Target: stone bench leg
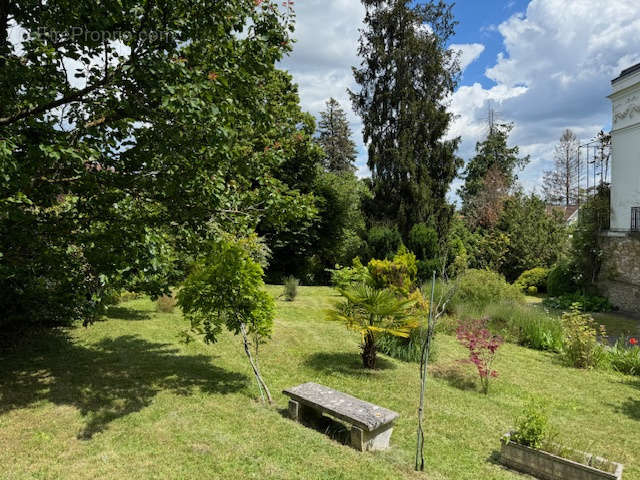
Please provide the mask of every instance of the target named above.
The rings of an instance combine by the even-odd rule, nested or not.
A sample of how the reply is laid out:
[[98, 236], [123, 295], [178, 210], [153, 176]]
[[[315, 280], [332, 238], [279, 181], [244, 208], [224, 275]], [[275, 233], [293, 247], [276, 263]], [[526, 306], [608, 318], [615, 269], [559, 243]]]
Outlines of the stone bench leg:
[[293, 420], [302, 423], [311, 423], [315, 422], [322, 417], [321, 413], [310, 407], [299, 402], [293, 400], [289, 400], [288, 409], [289, 417]]
[[354, 449], [361, 451], [367, 451], [384, 450], [388, 448], [390, 439], [393, 429], [393, 424], [389, 424], [383, 426], [376, 430], [369, 432], [355, 426], [352, 426], [351, 431], [351, 444]]

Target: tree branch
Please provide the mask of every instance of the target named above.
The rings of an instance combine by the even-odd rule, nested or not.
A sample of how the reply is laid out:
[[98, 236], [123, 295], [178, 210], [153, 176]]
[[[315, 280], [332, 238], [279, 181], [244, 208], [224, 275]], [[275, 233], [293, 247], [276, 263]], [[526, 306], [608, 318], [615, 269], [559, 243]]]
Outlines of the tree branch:
[[86, 95], [107, 84], [110, 78], [111, 77], [106, 77], [96, 83], [76, 91], [57, 100], [22, 111], [8, 117], [0, 118], [0, 126], [10, 125], [20, 120], [49, 111], [50, 110], [74, 101], [82, 99]]

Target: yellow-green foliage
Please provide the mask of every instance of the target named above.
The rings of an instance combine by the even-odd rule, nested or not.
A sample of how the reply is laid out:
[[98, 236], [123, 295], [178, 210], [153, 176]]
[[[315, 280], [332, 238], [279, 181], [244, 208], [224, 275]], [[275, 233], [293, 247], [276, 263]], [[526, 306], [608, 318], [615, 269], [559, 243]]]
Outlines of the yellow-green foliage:
[[562, 317], [562, 320], [565, 332], [565, 339], [563, 347], [563, 356], [566, 363], [577, 368], [591, 368], [599, 366], [605, 359], [606, 355], [604, 349], [598, 342], [598, 336], [605, 336], [606, 333], [603, 326], [597, 324], [591, 315], [582, 313], [578, 304], [574, 304], [569, 312], [565, 312]]
[[524, 292], [530, 292], [530, 287], [535, 287], [536, 291], [535, 293], [546, 291], [547, 280], [549, 275], [549, 269], [540, 267], [528, 270], [522, 273], [514, 283], [514, 285], [521, 289]]
[[488, 270], [480, 270], [470, 269], [458, 277], [457, 282], [457, 289], [454, 301], [455, 304], [464, 304], [481, 310], [491, 304], [510, 301], [516, 303], [524, 303], [524, 295], [518, 288], [508, 283], [502, 275]]
[[374, 259], [369, 262], [368, 267], [369, 274], [371, 275], [373, 285], [377, 288], [392, 288], [400, 291], [406, 295], [415, 289], [415, 284], [417, 273], [417, 263], [415, 255], [402, 246], [392, 260], [380, 260]]

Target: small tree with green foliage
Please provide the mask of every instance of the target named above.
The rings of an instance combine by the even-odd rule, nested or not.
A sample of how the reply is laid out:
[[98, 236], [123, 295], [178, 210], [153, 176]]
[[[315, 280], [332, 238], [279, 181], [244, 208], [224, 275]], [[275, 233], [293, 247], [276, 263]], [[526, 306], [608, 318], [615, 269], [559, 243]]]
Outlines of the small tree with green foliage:
[[[258, 351], [260, 343], [271, 334], [275, 310], [274, 301], [264, 289], [263, 270], [259, 263], [252, 258], [249, 249], [240, 242], [229, 240], [222, 240], [212, 244], [209, 253], [197, 263], [178, 294], [178, 302], [186, 318], [191, 322], [191, 331], [203, 335], [206, 343], [216, 343], [224, 326], [236, 335], [241, 333], [245, 352], [255, 375], [262, 399], [272, 403], [271, 394], [260, 373], [258, 361]], [[191, 337], [186, 332], [186, 339]]]

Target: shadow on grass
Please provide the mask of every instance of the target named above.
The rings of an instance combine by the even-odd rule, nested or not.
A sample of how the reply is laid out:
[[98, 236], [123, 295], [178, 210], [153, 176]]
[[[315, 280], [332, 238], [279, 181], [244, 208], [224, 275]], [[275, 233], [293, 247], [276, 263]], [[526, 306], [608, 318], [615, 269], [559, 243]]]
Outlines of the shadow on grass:
[[181, 355], [170, 344], [152, 343], [138, 337], [130, 335], [104, 339], [98, 343], [86, 346], [73, 344], [65, 335], [44, 336], [27, 344], [18, 352], [0, 357], [2, 368], [0, 375], [0, 413], [46, 401], [59, 405], [69, 405], [78, 409], [85, 420], [85, 426], [77, 435], [79, 439], [90, 439], [95, 433], [103, 431], [111, 421], [138, 411], [151, 404], [153, 398], [158, 392], [167, 391], [180, 395], [190, 395], [194, 390], [222, 394], [231, 393], [244, 388], [248, 380], [245, 375], [225, 370], [212, 364], [210, 357], [203, 355]]
[[640, 400], [636, 399], [632, 397], [628, 397], [621, 405], [616, 407], [615, 410], [618, 412], [626, 415], [632, 419], [640, 422]]
[[151, 317], [148, 312], [138, 310], [131, 308], [120, 306], [112, 306], [107, 309], [105, 316], [108, 319], [113, 319], [135, 321], [149, 320]]
[[[313, 416], [309, 418], [304, 418], [300, 423], [306, 427], [315, 430], [321, 434], [328, 436], [331, 439], [343, 445], [349, 445], [351, 441], [350, 434], [350, 429], [343, 423], [336, 419], [325, 415]], [[292, 421], [289, 415], [289, 411], [286, 409], [278, 409], [278, 413], [284, 418]]]
[[305, 361], [305, 365], [315, 370], [327, 373], [331, 373], [336, 372], [344, 374], [370, 374], [376, 371], [395, 369], [396, 367], [392, 362], [378, 355], [376, 362], [376, 370], [371, 370], [363, 368], [362, 359], [358, 353], [341, 352], [329, 353], [320, 352], [309, 356]]
[[465, 391], [477, 389], [475, 379], [468, 371], [468, 364], [465, 362], [456, 362], [456, 363], [444, 365], [437, 364], [429, 369], [429, 374], [433, 376], [434, 378], [443, 380], [453, 387]]
[[501, 456], [501, 452], [498, 450], [493, 450], [487, 459], [487, 463], [488, 462], [492, 464], [500, 466], [506, 469], [502, 463], [500, 461]]

